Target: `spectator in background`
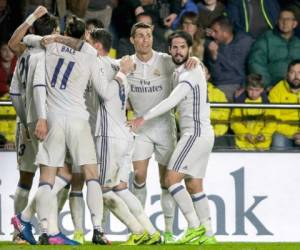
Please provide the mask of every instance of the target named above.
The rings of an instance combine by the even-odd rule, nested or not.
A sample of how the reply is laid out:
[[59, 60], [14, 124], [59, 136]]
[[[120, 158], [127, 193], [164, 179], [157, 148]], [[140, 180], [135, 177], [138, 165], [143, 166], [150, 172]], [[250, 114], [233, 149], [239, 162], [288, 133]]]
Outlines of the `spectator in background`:
[[[274, 133], [272, 141], [272, 148], [278, 150], [287, 150], [297, 145], [300, 146], [300, 137], [299, 114], [299, 109], [272, 109], [272, 114], [275, 118], [275, 120], [272, 124], [272, 129]], [[269, 94], [269, 99], [270, 103], [285, 103], [289, 104], [293, 103], [298, 104], [300, 103], [300, 60], [299, 59], [291, 61], [288, 66], [288, 70], [287, 74], [286, 79], [279, 81], [271, 90]]]
[[249, 33], [252, 37], [256, 38], [260, 35], [266, 31], [275, 27], [279, 14], [280, 8], [278, 0], [229, 0], [227, 7], [227, 13], [229, 18], [237, 30], [241, 30]]
[[[270, 123], [266, 120], [269, 118], [267, 109], [241, 108], [234, 108], [232, 112], [231, 119], [231, 128], [235, 134], [235, 144], [236, 148], [244, 150], [268, 150], [270, 146], [272, 133], [270, 129]], [[264, 103], [264, 104], [268, 103], [267, 95], [264, 90], [264, 85], [262, 76], [257, 74], [251, 74], [247, 76], [246, 91], [237, 98], [236, 102], [243, 103]]]
[[[154, 25], [153, 24], [151, 15], [145, 12], [143, 12], [137, 16], [137, 23], [140, 22], [152, 25], [153, 29], [153, 48], [155, 51], [162, 52], [167, 52], [167, 43], [164, 39], [164, 37], [158, 36], [162, 33], [156, 32], [156, 26]], [[124, 38], [120, 39], [119, 44], [117, 51], [117, 58], [120, 58], [126, 55], [131, 55], [135, 53], [135, 51], [134, 47], [129, 38]]]
[[202, 0], [197, 4], [199, 12], [198, 15], [198, 19], [199, 25], [203, 27], [204, 29], [208, 29], [211, 25], [213, 21], [214, 20], [218, 17], [223, 15], [225, 13], [225, 9], [224, 4], [217, 0]]
[[229, 102], [232, 102], [235, 91], [242, 87], [245, 81], [246, 64], [249, 51], [253, 42], [252, 38], [246, 34], [238, 32], [236, 33], [233, 32], [233, 27], [228, 18], [221, 16], [214, 20], [211, 26], [212, 31], [211, 36], [214, 39], [206, 44], [205, 61], [208, 66], [212, 76], [212, 79], [216, 87], [220, 88], [225, 94]]
[[9, 48], [7, 43], [5, 42], [0, 42], [0, 96], [2, 96], [9, 92], [9, 86], [14, 70], [16, 63], [16, 58], [13, 53]]
[[181, 10], [179, 14], [173, 22], [171, 26], [173, 30], [178, 29], [181, 23], [182, 17], [187, 13], [193, 13], [197, 15], [198, 15], [198, 10], [197, 6], [194, 2], [193, 0], [181, 0], [182, 5]]
[[192, 12], [187, 12], [182, 15], [181, 20], [181, 29], [185, 31], [190, 34], [193, 38], [193, 44], [191, 50], [191, 56], [195, 56], [201, 60], [203, 60], [204, 52], [204, 46], [205, 36], [203, 28], [198, 24], [197, 19], [198, 21], [198, 16], [196, 13]]
[[[210, 116], [215, 136], [214, 148], [227, 148], [232, 145], [231, 141], [231, 137], [230, 139], [226, 134], [228, 130], [229, 119], [230, 115], [230, 109], [222, 108], [211, 108], [211, 112]], [[226, 97], [224, 93], [219, 89], [214, 86], [209, 80], [210, 80], [210, 74], [207, 68], [205, 66], [205, 72], [206, 78], [208, 85], [208, 99], [210, 103], [226, 103], [228, 102]]]
[[3, 41], [8, 41], [14, 31], [18, 26], [19, 17], [17, 16], [14, 15], [19, 13], [12, 13], [12, 10], [10, 6], [9, 5], [7, 0], [0, 0], [0, 40]]
[[278, 28], [265, 32], [253, 45], [249, 58], [249, 71], [253, 73], [262, 74], [266, 89], [268, 89], [285, 77], [289, 63], [295, 59], [300, 59], [300, 39], [294, 35], [294, 30], [298, 25], [293, 9], [287, 8], [282, 10], [281, 10], [278, 22]]
[[100, 20], [103, 24], [105, 29], [108, 29], [109, 26], [111, 21], [112, 13], [112, 0], [100, 0], [102, 1], [96, 0], [89, 0], [89, 2], [87, 10], [85, 16], [85, 20], [92, 19], [96, 19]]

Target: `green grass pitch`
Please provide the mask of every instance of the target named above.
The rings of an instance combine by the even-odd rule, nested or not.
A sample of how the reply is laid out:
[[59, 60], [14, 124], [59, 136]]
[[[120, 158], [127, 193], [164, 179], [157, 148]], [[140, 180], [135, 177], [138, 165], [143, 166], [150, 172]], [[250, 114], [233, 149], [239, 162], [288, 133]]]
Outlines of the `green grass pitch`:
[[24, 245], [17, 245], [10, 242], [0, 242], [0, 249], [3, 250], [65, 250], [97, 250], [101, 249], [106, 250], [128, 250], [132, 249], [153, 250], [157, 249], [158, 250], [205, 250], [300, 250], [300, 243], [227, 243], [229, 242], [216, 244], [218, 245], [204, 246], [177, 245], [162, 245], [146, 246], [142, 245], [138, 246], [123, 246], [116, 244], [109, 246], [102, 246], [98, 245], [86, 244], [79, 246], [44, 246], [36, 245], [38, 246]]

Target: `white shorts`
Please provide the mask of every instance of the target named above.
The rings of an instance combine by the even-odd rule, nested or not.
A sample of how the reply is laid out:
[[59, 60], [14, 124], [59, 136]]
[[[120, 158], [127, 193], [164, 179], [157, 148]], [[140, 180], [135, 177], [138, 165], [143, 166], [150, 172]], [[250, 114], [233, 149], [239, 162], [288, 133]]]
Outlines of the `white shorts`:
[[180, 139], [170, 160], [168, 167], [168, 169], [185, 174], [187, 177], [198, 178], [204, 178], [206, 171], [208, 160], [213, 147], [214, 141], [214, 136], [201, 136], [183, 135]]
[[151, 126], [147, 126], [147, 128], [140, 131], [136, 137], [135, 135], [134, 144], [133, 161], [145, 160], [151, 157], [154, 152], [156, 162], [164, 166], [167, 166], [176, 144], [176, 137], [175, 124], [171, 121], [168, 123], [164, 121], [162, 122], [157, 122], [156, 120], [156, 124], [151, 124]]
[[52, 114], [48, 116], [48, 132], [47, 136], [44, 141], [39, 144], [39, 148], [36, 160], [37, 163], [52, 167], [63, 167], [65, 160], [67, 148], [70, 154], [74, 165], [77, 166], [81, 166], [87, 164], [96, 164], [97, 162], [94, 142], [92, 137], [91, 132], [90, 126], [87, 120], [72, 117], [68, 117], [60, 115], [54, 115]]
[[129, 174], [131, 170], [132, 157], [133, 145], [133, 141], [128, 141], [120, 139], [105, 137], [99, 136], [101, 137], [97, 137], [97, 150], [99, 157], [100, 169], [99, 174], [100, 172], [100, 184], [105, 187], [109, 187], [111, 188], [117, 185], [121, 182], [125, 182], [128, 183]]
[[18, 169], [21, 171], [27, 172], [34, 173], [36, 172], [37, 166], [35, 163], [35, 158], [37, 153], [38, 147], [38, 141], [34, 134], [36, 123], [31, 123], [27, 125], [29, 134], [27, 134], [24, 126], [22, 123], [18, 123], [17, 126], [16, 137], [17, 155]]

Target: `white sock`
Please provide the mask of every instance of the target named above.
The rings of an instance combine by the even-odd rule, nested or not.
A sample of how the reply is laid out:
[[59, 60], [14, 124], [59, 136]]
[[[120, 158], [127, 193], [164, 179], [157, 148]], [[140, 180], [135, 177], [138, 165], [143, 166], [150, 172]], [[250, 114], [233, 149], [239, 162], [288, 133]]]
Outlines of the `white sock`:
[[165, 224], [165, 232], [173, 232], [173, 225], [176, 203], [174, 199], [168, 190], [169, 189], [163, 188], [162, 187], [161, 200], [161, 205], [164, 216]]
[[62, 211], [63, 208], [65, 204], [67, 199], [68, 199], [68, 197], [70, 186], [68, 185], [67, 184], [64, 188], [59, 191], [57, 195], [58, 205], [58, 212]]
[[127, 189], [126, 189], [119, 191], [115, 191], [115, 192], [126, 204], [131, 212], [139, 222], [150, 235], [154, 234], [156, 231], [149, 218], [144, 211], [144, 210], [141, 204], [137, 198]]
[[64, 187], [68, 185], [69, 182], [64, 178], [61, 176], [56, 176], [55, 179], [54, 186], [53, 184], [52, 192], [53, 192], [57, 195], [59, 191], [63, 189]]
[[105, 227], [107, 223], [108, 219], [110, 215], [110, 212], [108, 207], [104, 204], [103, 211], [102, 227], [104, 230], [105, 232]]
[[200, 219], [201, 224], [202, 224], [205, 226], [206, 230], [206, 235], [210, 236], [214, 234], [212, 232], [211, 219], [209, 205], [207, 196], [202, 192], [198, 192], [200, 193], [193, 194], [191, 195], [194, 206], [195, 209], [199, 219]]
[[132, 233], [139, 234], [143, 234], [144, 230], [142, 226], [138, 221], [135, 216], [131, 213], [128, 207], [124, 201], [117, 195], [112, 191], [109, 191], [105, 193], [104, 192], [103, 197], [104, 201], [107, 207], [113, 212], [115, 216], [121, 220], [129, 229]]
[[85, 209], [85, 205], [82, 192], [80, 191], [71, 191], [69, 197], [69, 202], [70, 210], [74, 227], [76, 231], [80, 231], [84, 232], [84, 225]]
[[17, 214], [21, 213], [21, 211], [23, 211], [26, 206], [28, 202], [28, 200], [30, 189], [28, 188], [23, 187], [19, 185], [18, 184], [16, 191], [15, 190], [14, 201], [14, 213]]
[[54, 198], [51, 202], [51, 208], [50, 212], [48, 216], [48, 234], [52, 236], [58, 234], [60, 231], [58, 227], [58, 202], [57, 195], [55, 200]]
[[36, 212], [36, 197], [34, 197], [28, 204], [25, 208], [21, 213], [21, 218], [23, 221], [30, 222], [31, 218], [33, 217]]
[[193, 206], [193, 203], [191, 197], [187, 191], [184, 186], [179, 183], [178, 183], [171, 185], [168, 189], [171, 194], [175, 200], [186, 219], [188, 223], [188, 227], [191, 228], [195, 228], [199, 226], [200, 225], [200, 221]]
[[93, 228], [99, 230], [99, 231], [103, 231], [101, 225], [103, 214], [103, 200], [101, 188], [98, 179], [91, 179], [86, 181], [87, 189], [87, 194], [86, 199], [89, 210], [90, 211]]
[[133, 194], [135, 195], [140, 202], [143, 208], [145, 207], [146, 200], [147, 194], [146, 183], [139, 184], [135, 182], [135, 180], [133, 181], [132, 190]]
[[40, 224], [41, 233], [48, 233], [48, 217], [50, 213], [52, 207], [51, 204], [54, 199], [56, 199], [55, 193], [51, 191], [52, 186], [48, 183], [40, 183], [36, 194], [36, 208], [38, 217]]

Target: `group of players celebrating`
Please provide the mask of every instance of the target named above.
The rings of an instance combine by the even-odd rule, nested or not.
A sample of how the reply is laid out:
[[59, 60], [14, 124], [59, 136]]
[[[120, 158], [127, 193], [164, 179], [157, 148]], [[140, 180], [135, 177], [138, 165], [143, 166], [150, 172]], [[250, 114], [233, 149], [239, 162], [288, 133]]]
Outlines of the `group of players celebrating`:
[[[152, 25], [141, 22], [133, 25], [130, 39], [135, 48], [135, 54], [118, 60], [111, 59], [108, 55], [112, 41], [111, 33], [103, 29], [85, 30], [85, 22], [74, 16], [67, 21], [64, 36], [57, 34], [57, 24], [55, 18], [48, 14], [46, 8], [39, 6], [14, 33], [9, 42], [9, 46], [18, 57], [17, 63], [10, 90], [11, 99], [18, 115], [18, 163], [20, 176], [14, 200], [15, 212], [12, 222], [15, 229], [14, 240], [20, 238], [32, 244], [59, 244], [76, 245], [84, 243], [84, 204], [82, 189], [85, 182], [87, 191], [86, 200], [91, 217], [93, 232], [92, 243], [97, 244], [111, 244], [104, 234], [103, 226], [107, 209], [114, 213], [128, 228], [131, 233], [124, 245], [131, 245], [168, 243], [204, 245], [217, 243], [212, 231], [208, 200], [203, 190], [203, 179], [205, 175], [208, 159], [213, 146], [214, 136], [209, 117], [210, 111], [207, 95], [207, 85], [202, 64], [198, 59], [189, 57], [189, 50], [192, 45], [192, 37], [184, 31], [176, 31], [169, 36], [168, 41], [170, 55], [153, 51]], [[165, 230], [162, 235], [155, 228], [144, 211], [146, 196], [146, 179], [149, 160], [154, 153], [159, 166], [161, 192], [161, 204], [165, 221]], [[58, 226], [58, 216], [68, 196], [75, 231], [73, 241], [61, 233]], [[176, 241], [172, 231], [176, 203], [188, 222], [188, 227], [184, 234]], [[37, 166], [41, 170], [38, 189], [32, 200], [28, 202], [29, 193]], [[41, 233], [37, 242], [32, 233], [31, 219], [36, 212]], [[172, 110], [175, 106], [179, 116], [180, 139], [177, 143], [174, 115]], [[128, 179], [132, 163], [134, 170], [133, 192], [128, 189]], [[127, 123], [126, 109], [132, 109], [137, 118]]]

